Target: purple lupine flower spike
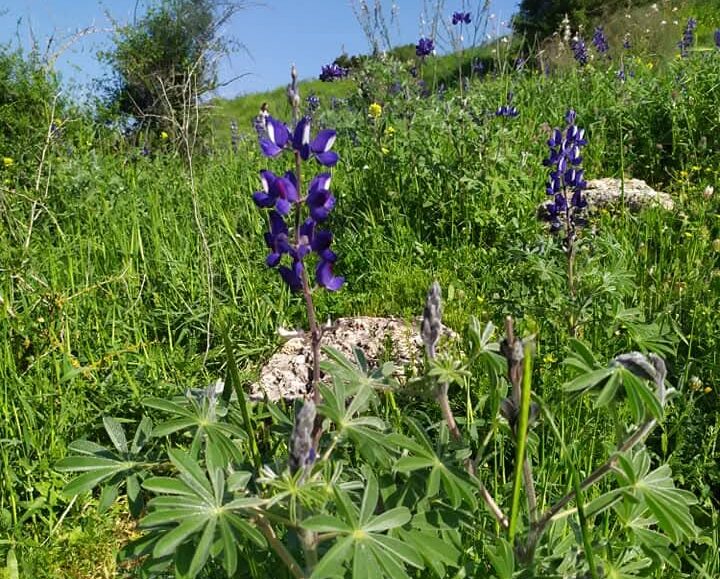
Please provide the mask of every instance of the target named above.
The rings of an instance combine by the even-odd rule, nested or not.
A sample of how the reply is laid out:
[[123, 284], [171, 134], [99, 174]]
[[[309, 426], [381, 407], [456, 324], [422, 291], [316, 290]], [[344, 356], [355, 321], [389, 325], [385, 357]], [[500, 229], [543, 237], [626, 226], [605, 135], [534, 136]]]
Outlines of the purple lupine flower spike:
[[416, 45], [416, 55], [422, 58], [426, 57], [433, 53], [434, 49], [434, 43], [432, 39], [423, 37], [421, 37]]

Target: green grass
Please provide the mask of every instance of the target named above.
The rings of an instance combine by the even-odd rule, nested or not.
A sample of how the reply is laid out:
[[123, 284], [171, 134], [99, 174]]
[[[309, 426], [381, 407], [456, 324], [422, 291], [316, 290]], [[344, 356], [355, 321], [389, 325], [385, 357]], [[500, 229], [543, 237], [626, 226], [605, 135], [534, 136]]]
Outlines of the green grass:
[[[429, 283], [437, 278], [445, 289], [445, 321], [461, 332], [471, 315], [500, 324], [505, 315], [515, 316], [520, 332], [538, 334], [535, 381], [540, 395], [555, 404], [559, 428], [575, 443], [576, 468], [589, 473], [613, 437], [607, 417], [560, 394], [568, 373], [560, 364], [569, 336], [568, 311], [579, 321], [579, 333], [605, 361], [622, 350], [664, 348], [672, 382], [681, 392], [674, 411], [650, 446], [657, 457], [668, 458], [681, 485], [700, 497], [696, 517], [706, 543], [689, 546], [683, 560], [688, 576], [711, 577], [720, 574], [717, 530], [720, 477], [717, 446], [720, 369], [720, 215], [720, 197], [701, 194], [708, 184], [720, 191], [720, 53], [710, 52], [649, 69], [646, 54], [625, 60], [636, 76], [623, 85], [615, 79], [616, 66], [559, 72], [559, 78], [517, 72], [471, 82], [465, 105], [451, 92], [443, 99], [383, 97], [383, 116], [375, 123], [365, 113], [374, 94], [358, 95], [353, 83], [302, 83], [301, 92], [321, 97], [320, 121], [338, 128], [337, 148], [342, 156], [332, 183], [339, 202], [331, 221], [347, 286], [337, 294], [317, 294], [320, 319], [356, 314], [418, 316]], [[236, 156], [222, 146], [213, 156], [196, 159], [194, 192], [184, 162], [161, 150], [154, 159], [138, 158], [99, 136], [93, 143], [70, 154], [64, 146], [54, 147], [43, 170], [39, 192], [31, 186], [37, 166], [31, 158], [2, 173], [0, 247], [1, 400], [0, 563], [10, 545], [15, 548], [23, 577], [101, 577], [111, 573], [122, 518], [117, 511], [95, 516], [93, 498], [81, 497], [73, 503], [60, 492], [67, 479], [53, 468], [73, 439], [103, 439], [102, 414], [138, 421], [144, 397], [182, 393], [188, 387], [203, 387], [224, 372], [222, 333], [228, 327], [246, 386], [277, 344], [276, 327], [304, 325], [303, 306], [264, 265], [263, 218], [249, 196], [259, 188], [258, 171], [267, 166], [279, 171], [283, 163], [262, 158], [253, 139], [242, 142]], [[574, 107], [589, 139], [584, 163], [588, 177], [627, 175], [641, 177], [673, 194], [678, 210], [599, 214], [585, 231], [578, 261], [578, 300], [568, 296], [562, 250], [534, 215], [544, 198], [546, 124], [558, 127], [568, 106]], [[284, 89], [218, 104], [217, 142], [224, 141], [230, 118], [246, 128], [264, 100], [278, 117], [287, 117]], [[543, 467], [538, 469], [538, 486], [560, 494], [568, 483], [566, 461], [547, 430], [534, 443]], [[473, 377], [467, 394], [452, 398], [458, 416], [470, 415], [490, 386], [483, 375]], [[501, 120], [492, 114], [512, 89], [521, 117]], [[501, 452], [494, 455], [498, 484], [511, 478], [510, 461]], [[452, 58], [425, 65], [443, 78], [453, 78]], [[43, 201], [27, 247], [29, 214], [35, 197]], [[331, 96], [350, 98], [351, 108], [335, 111], [327, 107]], [[690, 376], [697, 376], [710, 392], [689, 390]]]

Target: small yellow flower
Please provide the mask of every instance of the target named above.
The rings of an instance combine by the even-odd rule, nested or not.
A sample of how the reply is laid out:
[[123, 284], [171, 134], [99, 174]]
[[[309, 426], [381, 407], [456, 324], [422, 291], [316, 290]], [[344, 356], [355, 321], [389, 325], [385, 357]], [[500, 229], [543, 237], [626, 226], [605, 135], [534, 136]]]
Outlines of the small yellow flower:
[[163, 140], [167, 140], [169, 137], [168, 133], [166, 131], [162, 131], [160, 134], [161, 139]]
[[8, 168], [14, 165], [14, 161], [12, 158], [8, 157], [3, 157], [3, 163], [4, 167]]
[[683, 178], [687, 178], [689, 174], [687, 171], [683, 170], [680, 171], [680, 176]]
[[557, 362], [557, 358], [551, 353], [544, 355], [543, 362], [547, 364], [551, 364]]
[[654, 63], [650, 61], [648, 61], [646, 65], [648, 69], [648, 70], [652, 70], [654, 66]]
[[389, 149], [385, 147], [381, 147], [381, 152], [384, 156], [385, 155], [389, 154], [390, 150]]
[[385, 130], [385, 134], [386, 136], [390, 136], [394, 135], [396, 131], [394, 127], [390, 126], [388, 126]]
[[368, 112], [369, 116], [375, 119], [379, 118], [382, 114], [382, 107], [379, 103], [374, 102], [368, 106]]
[[709, 387], [705, 387], [703, 391], [705, 394], [709, 394], [712, 390], [712, 388], [708, 386]]

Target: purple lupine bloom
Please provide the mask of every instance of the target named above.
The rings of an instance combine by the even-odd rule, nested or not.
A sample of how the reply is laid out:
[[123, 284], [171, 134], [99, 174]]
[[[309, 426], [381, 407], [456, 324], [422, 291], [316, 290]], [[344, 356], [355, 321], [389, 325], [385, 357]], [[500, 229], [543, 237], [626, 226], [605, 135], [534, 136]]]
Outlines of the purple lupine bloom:
[[470, 12], [454, 12], [452, 16], [452, 24], [455, 25], [464, 23], [469, 25], [471, 22], [471, 16]]
[[583, 39], [578, 37], [572, 41], [572, 48], [575, 60], [579, 63], [580, 66], [584, 66], [588, 63], [589, 57], [588, 53], [587, 48]]
[[419, 57], [424, 58], [431, 54], [434, 50], [434, 43], [432, 39], [424, 37], [421, 37], [416, 45], [416, 55]]
[[478, 58], [474, 58], [472, 62], [472, 69], [473, 73], [480, 75], [485, 71], [485, 66], [483, 62], [483, 61]]
[[[266, 245], [270, 250], [265, 260], [268, 267], [276, 267], [282, 279], [292, 291], [299, 292], [307, 288], [306, 266], [304, 260], [311, 253], [316, 253], [315, 276], [318, 285], [332, 291], [337, 291], [344, 283], [344, 277], [334, 275], [332, 270], [338, 256], [330, 249], [333, 237], [331, 232], [319, 229], [318, 224], [326, 220], [335, 205], [335, 196], [330, 192], [331, 174], [321, 173], [311, 180], [305, 197], [301, 198], [298, 192], [299, 186], [297, 174], [291, 170], [280, 176], [268, 170], [263, 170], [259, 173], [263, 189], [252, 194], [253, 202], [260, 208], [269, 208], [269, 230], [264, 236]], [[287, 149], [293, 151], [297, 161], [306, 161], [313, 156], [321, 164], [333, 166], [338, 162], [338, 154], [330, 150], [336, 137], [335, 130], [320, 130], [314, 140], [310, 139], [310, 117], [305, 117], [300, 120], [292, 133], [285, 124], [268, 116], [266, 138], [260, 140], [261, 149], [266, 156], [273, 157]], [[287, 225], [286, 218], [295, 208], [295, 216], [292, 228]], [[308, 217], [300, 224], [304, 204], [307, 208]], [[281, 263], [286, 255], [290, 261], [289, 265]]]
[[303, 161], [313, 157], [322, 165], [332, 167], [338, 162], [339, 158], [338, 154], [330, 150], [336, 138], [336, 131], [328, 129], [321, 130], [311, 142], [310, 137], [310, 129], [311, 121], [309, 117], [303, 117], [298, 123], [291, 137], [288, 127], [283, 123], [268, 115], [266, 125], [266, 137], [260, 139], [260, 144], [263, 154], [268, 157], [275, 157], [288, 147], [300, 153]]
[[629, 34], [625, 34], [623, 41], [623, 48], [627, 50], [631, 49], [632, 46]]
[[342, 67], [335, 63], [330, 64], [322, 66], [320, 75], [319, 79], [324, 82], [331, 82], [335, 80], [347, 77], [349, 72], [347, 68]]
[[318, 96], [314, 94], [310, 94], [306, 100], [309, 113], [312, 114], [316, 112], [320, 105], [320, 100]]
[[569, 235], [573, 235], [575, 227], [583, 224], [582, 213], [587, 204], [583, 194], [586, 184], [584, 177], [584, 171], [581, 167], [582, 160], [581, 149], [587, 142], [584, 135], [584, 129], [579, 128], [575, 125], [576, 113], [571, 109], [566, 112], [565, 120], [567, 124], [564, 134], [560, 129], [554, 129], [547, 143], [550, 150], [549, 157], [542, 162], [547, 166], [551, 168], [545, 193], [553, 197], [553, 200], [545, 204], [546, 218], [551, 224], [551, 231], [558, 231], [565, 227]]
[[697, 27], [697, 20], [691, 17], [688, 20], [685, 27], [682, 39], [678, 42], [678, 46], [680, 50], [680, 53], [683, 58], [688, 56], [689, 52], [688, 49], [691, 48], [694, 43], [694, 32]]
[[714, 33], [714, 41], [717, 48], [720, 49], [720, 29], [716, 29]]
[[292, 249], [289, 242], [289, 231], [282, 215], [274, 210], [269, 213], [270, 231], [265, 233], [265, 240], [270, 252], [266, 259], [266, 264], [270, 267], [274, 267], [278, 265], [283, 255], [290, 254]]
[[602, 25], [595, 28], [592, 40], [592, 42], [598, 52], [603, 55], [607, 54], [609, 50], [609, 45]]
[[306, 198], [306, 203], [309, 208], [311, 218], [318, 222], [324, 221], [335, 206], [335, 198], [329, 189], [331, 178], [330, 173], [321, 173], [312, 180], [308, 189], [308, 194]]
[[274, 207], [280, 215], [287, 215], [290, 211], [292, 204], [299, 201], [296, 182], [294, 172], [288, 171], [282, 178], [267, 170], [261, 171], [261, 182], [263, 186], [263, 191], [253, 193], [253, 199], [257, 206], [263, 208], [267, 208]]
[[510, 118], [517, 117], [519, 113], [518, 109], [512, 105], [512, 101], [514, 96], [514, 92], [507, 92], [507, 103], [501, 106], [496, 110], [495, 115], [498, 117], [503, 117]]

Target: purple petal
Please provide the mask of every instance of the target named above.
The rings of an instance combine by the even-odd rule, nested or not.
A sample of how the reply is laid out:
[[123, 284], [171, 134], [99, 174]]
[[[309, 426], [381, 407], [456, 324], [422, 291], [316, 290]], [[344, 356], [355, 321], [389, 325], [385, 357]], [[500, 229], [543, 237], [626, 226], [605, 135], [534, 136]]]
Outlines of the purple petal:
[[276, 208], [278, 212], [282, 215], [286, 215], [290, 212], [291, 206], [290, 202], [287, 200], [282, 198], [278, 198], [276, 202]]
[[271, 141], [267, 139], [260, 139], [260, 146], [263, 154], [268, 157], [274, 157], [278, 155], [283, 149]]
[[257, 206], [263, 208], [267, 208], [271, 207], [275, 205], [275, 198], [271, 195], [264, 192], [255, 192], [252, 196], [253, 200]]
[[272, 211], [269, 213], [270, 227], [271, 236], [275, 237], [281, 234], [288, 235], [288, 227], [280, 213], [276, 211]]
[[336, 130], [326, 129], [320, 131], [310, 145], [312, 152], [317, 154], [324, 153], [330, 150], [336, 139]]
[[316, 191], [325, 190], [329, 189], [331, 182], [331, 177], [330, 173], [320, 173], [313, 178], [308, 188], [309, 195]]
[[270, 141], [275, 144], [281, 149], [285, 147], [289, 139], [289, 130], [285, 124], [268, 115], [266, 128], [268, 135]]
[[296, 260], [293, 263], [292, 269], [285, 266], [280, 266], [278, 269], [282, 278], [292, 291], [296, 292], [302, 290], [302, 275], [303, 269], [302, 262]]
[[299, 152], [302, 159], [307, 160], [309, 157], [310, 148], [309, 144], [310, 140], [310, 121], [309, 117], [303, 117], [297, 125], [294, 132], [293, 139], [293, 148]]
[[316, 232], [313, 238], [312, 244], [312, 248], [315, 252], [319, 253], [325, 250], [329, 249], [332, 242], [333, 237], [331, 231], [322, 230]]
[[266, 259], [266, 265], [269, 267], [273, 267], [277, 266], [280, 261], [282, 254], [278, 252], [273, 252], [268, 255]]
[[318, 162], [322, 165], [326, 166], [331, 167], [335, 166], [339, 160], [339, 156], [337, 152], [329, 151], [328, 152], [320, 153], [316, 154], [316, 158]]
[[272, 172], [268, 170], [260, 170], [260, 176], [262, 185], [265, 192], [269, 192], [269, 187], [272, 182], [276, 179], [276, 175]]
[[332, 263], [328, 261], [321, 261], [316, 268], [316, 280], [319, 285], [331, 291], [336, 291], [340, 289], [344, 282], [344, 278], [340, 276], [334, 276], [332, 272]]

